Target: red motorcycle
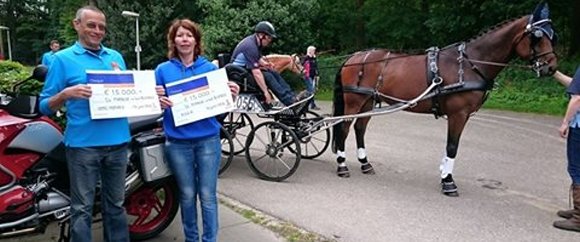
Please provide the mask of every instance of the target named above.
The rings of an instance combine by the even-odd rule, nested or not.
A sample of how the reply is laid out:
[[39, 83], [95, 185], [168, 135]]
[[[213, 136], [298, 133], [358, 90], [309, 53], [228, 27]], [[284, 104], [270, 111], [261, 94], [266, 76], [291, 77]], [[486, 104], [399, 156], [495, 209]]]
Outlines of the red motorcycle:
[[[43, 233], [50, 222], [58, 222], [60, 227], [60, 241], [68, 241], [68, 227], [70, 215], [69, 181], [64, 150], [62, 129], [56, 122], [38, 112], [37, 96], [19, 95], [19, 86], [32, 79], [43, 81], [47, 71], [46, 67], [40, 66], [35, 68], [31, 77], [14, 85], [12, 93], [0, 95], [0, 238]], [[142, 240], [151, 238], [162, 232], [173, 220], [179, 207], [177, 187], [163, 158], [163, 143], [165, 139], [158, 116], [154, 117], [142, 117], [130, 120], [132, 136], [125, 186], [126, 190], [125, 206], [129, 222], [131, 240]], [[96, 202], [94, 213], [95, 222], [100, 221], [100, 194], [97, 186]]]

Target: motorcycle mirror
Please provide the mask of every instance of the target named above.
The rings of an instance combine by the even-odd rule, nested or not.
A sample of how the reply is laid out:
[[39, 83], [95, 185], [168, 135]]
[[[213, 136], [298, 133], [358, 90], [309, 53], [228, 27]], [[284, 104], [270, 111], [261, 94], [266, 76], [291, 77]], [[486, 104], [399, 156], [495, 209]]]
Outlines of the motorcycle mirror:
[[34, 79], [41, 82], [44, 82], [48, 71], [48, 69], [46, 66], [42, 65], [39, 65], [35, 67], [32, 74], [31, 79]]
[[28, 81], [32, 79], [34, 79], [41, 82], [44, 82], [48, 71], [48, 69], [46, 66], [42, 65], [39, 65], [35, 67], [31, 76], [26, 79], [21, 81], [17, 83], [12, 87], [12, 92], [16, 94], [19, 88], [19, 87]]

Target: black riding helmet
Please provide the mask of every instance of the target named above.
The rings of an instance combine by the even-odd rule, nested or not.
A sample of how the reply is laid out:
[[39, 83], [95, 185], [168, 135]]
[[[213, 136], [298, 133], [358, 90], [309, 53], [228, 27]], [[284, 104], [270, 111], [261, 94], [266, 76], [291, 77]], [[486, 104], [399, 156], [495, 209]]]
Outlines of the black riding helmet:
[[257, 33], [264, 33], [272, 37], [273, 38], [277, 38], [276, 32], [274, 27], [270, 22], [266, 21], [260, 21], [255, 27], [254, 32]]

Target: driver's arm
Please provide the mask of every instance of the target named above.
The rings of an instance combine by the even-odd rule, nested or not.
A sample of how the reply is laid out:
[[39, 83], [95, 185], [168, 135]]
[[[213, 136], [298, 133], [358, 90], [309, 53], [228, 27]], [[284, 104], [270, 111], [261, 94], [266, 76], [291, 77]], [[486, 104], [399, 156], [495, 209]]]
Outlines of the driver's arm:
[[272, 99], [272, 98], [268, 90], [268, 88], [265, 82], [264, 77], [260, 69], [259, 68], [255, 68], [251, 70], [255, 80], [258, 86], [259, 86], [263, 93], [264, 94], [266, 103], [271, 103]]
[[259, 59], [259, 62], [260, 66], [268, 69], [273, 69], [274, 66], [273, 63], [269, 62], [266, 58], [263, 57]]

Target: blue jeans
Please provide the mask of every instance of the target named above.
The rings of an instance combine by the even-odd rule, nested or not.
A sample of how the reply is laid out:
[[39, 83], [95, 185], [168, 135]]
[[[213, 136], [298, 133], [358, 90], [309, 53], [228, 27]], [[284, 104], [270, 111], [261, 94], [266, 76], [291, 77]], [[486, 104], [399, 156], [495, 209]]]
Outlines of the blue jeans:
[[268, 87], [281, 102], [286, 106], [290, 105], [295, 102], [295, 94], [285, 80], [281, 76], [280, 74], [274, 71], [268, 70], [263, 70], [262, 73], [264, 77], [266, 83]]
[[199, 236], [197, 224], [197, 216], [196, 203], [198, 194], [201, 204], [203, 227], [203, 231], [202, 242], [217, 241], [218, 224], [217, 187], [217, 179], [221, 156], [221, 147], [219, 134], [210, 137], [193, 140], [180, 140], [168, 138], [165, 145], [165, 152], [170, 167], [177, 182], [180, 192], [180, 202], [183, 227], [186, 242], [199, 242]]
[[[315, 90], [314, 79], [313, 79], [309, 77], [305, 77], [304, 80], [305, 86], [306, 84], [306, 89], [309, 93], [314, 94], [315, 92]], [[314, 101], [314, 98], [312, 98], [310, 104], [311, 108], [317, 107]]]
[[129, 241], [129, 236], [127, 219], [123, 205], [125, 196], [125, 178], [127, 162], [127, 143], [122, 145], [95, 147], [66, 147], [66, 155], [70, 179], [71, 199], [71, 219], [70, 230], [72, 242], [77, 242], [92, 241], [91, 231], [94, 200], [97, 182], [100, 180], [102, 185], [101, 192], [101, 196], [104, 240], [112, 242]]
[[568, 168], [568, 172], [571, 178], [574, 185], [580, 185], [580, 127], [576, 128], [569, 128], [569, 131], [567, 141], [567, 148]]

